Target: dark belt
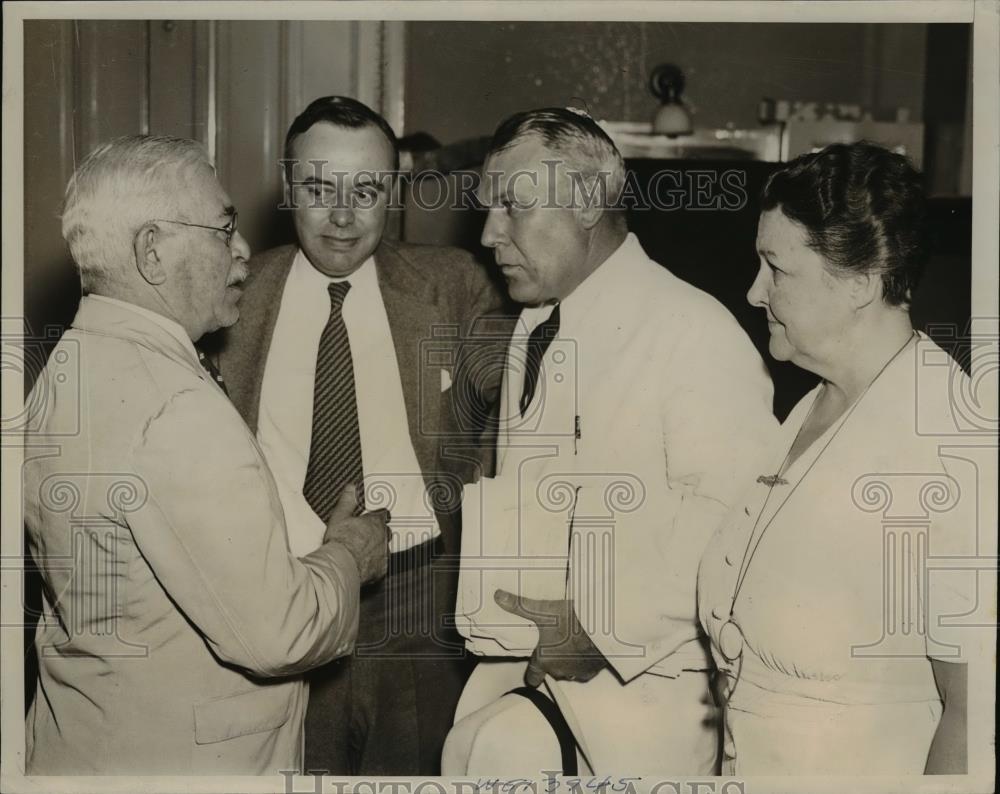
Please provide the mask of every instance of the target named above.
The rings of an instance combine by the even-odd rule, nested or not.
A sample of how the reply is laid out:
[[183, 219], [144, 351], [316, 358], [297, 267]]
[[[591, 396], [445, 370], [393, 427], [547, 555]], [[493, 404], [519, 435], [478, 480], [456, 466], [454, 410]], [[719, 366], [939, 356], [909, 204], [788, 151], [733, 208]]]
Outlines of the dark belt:
[[430, 565], [434, 558], [444, 554], [444, 539], [440, 534], [438, 537], [413, 546], [407, 549], [389, 554], [388, 564], [388, 576], [403, 573]]

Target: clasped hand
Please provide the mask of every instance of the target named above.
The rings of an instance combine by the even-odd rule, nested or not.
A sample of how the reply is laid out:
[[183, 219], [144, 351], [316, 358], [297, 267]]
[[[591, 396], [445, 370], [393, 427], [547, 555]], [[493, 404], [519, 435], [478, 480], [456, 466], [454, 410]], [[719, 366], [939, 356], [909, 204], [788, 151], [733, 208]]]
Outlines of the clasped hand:
[[558, 680], [588, 681], [607, 665], [607, 661], [593, 643], [577, 619], [572, 600], [560, 599], [551, 600], [520, 597], [504, 590], [497, 590], [494, 595], [495, 602], [505, 610], [535, 623], [539, 633], [538, 643], [531, 656], [525, 675], [525, 681], [528, 686], [537, 687], [543, 682], [546, 674]]
[[389, 513], [385, 510], [377, 510], [357, 516], [358, 503], [355, 487], [349, 486], [344, 489], [329, 518], [323, 542], [335, 541], [346, 547], [357, 563], [362, 585], [374, 582], [384, 577], [388, 568], [389, 542], [391, 535], [389, 527]]

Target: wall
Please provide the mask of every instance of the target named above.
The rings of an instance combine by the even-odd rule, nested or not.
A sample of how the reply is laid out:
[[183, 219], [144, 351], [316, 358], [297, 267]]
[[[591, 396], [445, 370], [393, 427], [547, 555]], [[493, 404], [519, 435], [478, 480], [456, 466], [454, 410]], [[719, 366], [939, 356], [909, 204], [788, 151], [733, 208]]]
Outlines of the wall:
[[216, 156], [221, 178], [240, 210], [241, 227], [255, 251], [290, 238], [287, 220], [274, 211], [281, 183], [276, 164], [286, 126], [311, 97], [346, 92], [383, 110], [400, 133], [429, 132], [445, 144], [490, 133], [499, 120], [515, 110], [547, 104], [585, 103], [599, 118], [648, 120], [657, 106], [646, 87], [649, 72], [657, 63], [674, 60], [688, 72], [688, 97], [700, 126], [754, 126], [761, 96], [866, 103], [882, 109], [908, 106], [914, 119], [927, 118], [935, 155], [932, 179], [959, 194], [970, 170], [953, 161], [967, 156], [958, 108], [969, 107], [955, 95], [965, 69], [951, 53], [968, 26], [767, 24], [522, 22], [180, 21], [176, 20], [78, 21], [26, 21], [25, 26], [25, 311], [35, 334], [46, 324], [65, 324], [72, 316], [78, 297], [76, 278], [60, 234], [58, 215], [63, 189], [76, 163], [99, 142], [114, 135], [148, 132], [184, 135], [201, 140]]
[[923, 112], [926, 24], [793, 24], [574, 22], [412, 22], [407, 24], [406, 132], [426, 131], [445, 144], [490, 133], [501, 118], [521, 109], [550, 105], [585, 104], [596, 117], [614, 120], [650, 120], [658, 104], [647, 88], [649, 73], [660, 62], [674, 62], [686, 72], [688, 86], [685, 97], [695, 108], [698, 127], [757, 126], [757, 103], [764, 97], [866, 104], [890, 113], [897, 106], [909, 107], [912, 119], [919, 120]]
[[40, 335], [45, 326], [61, 326], [71, 321], [79, 296], [78, 281], [61, 236], [59, 214], [63, 191], [78, 161], [100, 143], [114, 136], [133, 134], [169, 134], [199, 139], [216, 159], [219, 175], [239, 210], [241, 231], [256, 251], [288, 238], [290, 225], [274, 210], [280, 201], [281, 179], [278, 164], [286, 129], [296, 114], [315, 96], [338, 93], [353, 95], [392, 116], [382, 81], [383, 22], [360, 22], [124, 20], [120, 21], [28, 20], [24, 24], [25, 284], [25, 312], [30, 331]]
[[970, 25], [956, 24], [928, 25], [927, 50], [925, 77], [925, 109], [926, 139], [924, 169], [928, 179], [939, 195], [971, 195], [972, 179], [971, 146], [972, 108], [971, 104], [972, 62], [970, 57], [972, 29]]

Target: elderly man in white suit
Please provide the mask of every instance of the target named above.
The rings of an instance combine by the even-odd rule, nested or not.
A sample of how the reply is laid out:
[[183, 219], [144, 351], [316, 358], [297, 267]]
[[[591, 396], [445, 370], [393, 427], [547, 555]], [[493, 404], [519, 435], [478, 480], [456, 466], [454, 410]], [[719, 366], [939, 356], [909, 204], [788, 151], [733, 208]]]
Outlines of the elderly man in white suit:
[[[44, 610], [35, 636], [40, 678], [27, 721], [26, 772], [35, 775], [84, 774], [270, 774], [301, 769], [306, 693], [301, 673], [351, 651], [357, 634], [360, 585], [384, 576], [389, 551], [384, 513], [352, 517], [357, 504], [353, 491], [345, 492], [330, 518], [320, 547], [300, 558], [292, 555], [274, 480], [252, 435], [227, 397], [216, 373], [193, 345], [205, 333], [236, 322], [249, 248], [236, 228], [237, 215], [202, 147], [187, 139], [134, 136], [105, 143], [83, 161], [69, 184], [62, 229], [80, 273], [84, 295], [73, 323], [58, 343], [28, 402], [42, 408], [26, 438], [24, 504], [30, 549], [43, 578]], [[66, 378], [60, 369], [78, 363], [79, 378]]]
[[705, 775], [717, 771], [718, 724], [709, 686], [710, 661], [698, 629], [694, 586], [700, 555], [773, 426], [772, 387], [763, 362], [733, 317], [714, 299], [677, 278], [647, 257], [615, 205], [624, 183], [624, 163], [611, 140], [590, 117], [569, 109], [545, 109], [516, 114], [497, 128], [485, 166], [480, 196], [489, 209], [482, 242], [493, 249], [511, 296], [525, 306], [508, 353], [502, 396], [497, 478], [468, 489], [458, 619], [470, 649], [484, 656], [466, 687], [443, 757], [445, 774], [513, 774], [534, 777], [565, 767], [549, 706], [530, 692], [503, 694], [524, 682], [558, 706], [584, 763], [594, 773]]

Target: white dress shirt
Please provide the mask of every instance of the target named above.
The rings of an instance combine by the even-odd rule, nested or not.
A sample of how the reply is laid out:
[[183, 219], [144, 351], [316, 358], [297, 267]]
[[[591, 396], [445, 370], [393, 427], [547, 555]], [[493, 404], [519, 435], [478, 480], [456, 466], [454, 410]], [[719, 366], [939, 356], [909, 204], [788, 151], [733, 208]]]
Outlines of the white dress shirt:
[[315, 367], [320, 337], [332, 310], [327, 286], [332, 282], [346, 280], [352, 284], [343, 304], [343, 319], [347, 330], [353, 360], [367, 509], [388, 508], [392, 514], [390, 550], [396, 553], [440, 535], [411, 439], [396, 355], [372, 257], [346, 279], [332, 279], [314, 268], [300, 249], [293, 261], [281, 300], [262, 383], [257, 436], [277, 484], [288, 527], [290, 548], [295, 555], [305, 555], [320, 545], [326, 526], [302, 496], [311, 441]]

